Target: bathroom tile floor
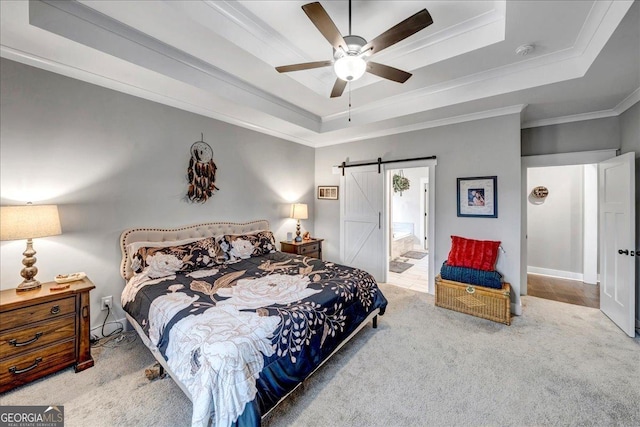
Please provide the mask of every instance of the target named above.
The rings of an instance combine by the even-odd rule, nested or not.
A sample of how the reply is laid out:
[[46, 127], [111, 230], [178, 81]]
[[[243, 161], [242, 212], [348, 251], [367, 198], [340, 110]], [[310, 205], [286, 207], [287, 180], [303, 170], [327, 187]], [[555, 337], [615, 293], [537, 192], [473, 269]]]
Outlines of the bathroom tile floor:
[[[399, 257], [394, 260], [412, 264], [414, 265], [402, 273], [396, 273], [389, 271], [387, 275], [387, 283], [393, 285], [421, 292], [428, 292], [428, 256], [421, 259], [415, 259], [404, 257]], [[421, 252], [425, 252], [423, 249]]]

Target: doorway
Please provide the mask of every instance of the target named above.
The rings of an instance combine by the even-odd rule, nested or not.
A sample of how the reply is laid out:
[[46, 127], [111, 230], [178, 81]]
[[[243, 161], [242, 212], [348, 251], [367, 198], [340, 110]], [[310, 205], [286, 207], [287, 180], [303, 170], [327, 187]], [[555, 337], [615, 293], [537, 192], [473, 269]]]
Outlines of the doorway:
[[598, 196], [597, 164], [529, 167], [527, 173], [527, 278], [529, 295], [573, 304], [599, 308], [598, 267], [598, 222], [597, 218]]
[[[522, 207], [522, 215], [523, 221], [521, 254], [524, 267], [529, 265], [528, 244], [529, 232], [537, 232], [528, 227], [529, 222], [527, 204], [531, 191], [527, 177], [531, 168], [548, 166], [581, 165], [597, 163], [597, 208], [598, 224], [595, 240], [598, 241], [595, 261], [590, 264], [596, 265], [600, 275], [599, 302], [600, 310], [628, 335], [635, 336], [635, 258], [635, 229], [634, 178], [635, 153], [631, 152], [617, 156], [617, 149], [596, 151], [522, 157], [522, 164]], [[521, 295], [528, 295], [527, 270], [523, 268], [521, 272]]]
[[387, 170], [388, 195], [388, 244], [387, 283], [422, 292], [428, 292], [429, 264], [429, 167], [407, 167]]
[[527, 186], [530, 191], [527, 197], [527, 278], [529, 295], [582, 306], [600, 308], [598, 280], [598, 164], [537, 167], [529, 168], [527, 172]]
[[[393, 194], [391, 169], [402, 169], [406, 171], [413, 168], [424, 168], [427, 190], [425, 208], [427, 215], [425, 223], [428, 250], [428, 254], [423, 260], [426, 266], [433, 266], [436, 241], [430, 236], [435, 236], [435, 193], [437, 160], [433, 158], [420, 158], [386, 162], [394, 164], [391, 168], [386, 164], [381, 165], [373, 163], [348, 166], [340, 178], [341, 195], [340, 200], [340, 259], [343, 264], [362, 269], [369, 272], [379, 282], [395, 284], [388, 279], [389, 271], [388, 267], [390, 252], [391, 226], [390, 200]], [[422, 275], [409, 285], [423, 292], [435, 294], [435, 269], [427, 267], [427, 274]]]

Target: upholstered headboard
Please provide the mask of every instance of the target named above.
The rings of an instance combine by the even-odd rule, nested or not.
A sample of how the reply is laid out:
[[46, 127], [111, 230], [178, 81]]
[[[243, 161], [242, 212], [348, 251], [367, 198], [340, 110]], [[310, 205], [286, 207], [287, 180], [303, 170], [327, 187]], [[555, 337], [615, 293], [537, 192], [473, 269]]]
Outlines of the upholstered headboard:
[[127, 281], [133, 274], [131, 267], [131, 260], [127, 250], [128, 245], [135, 242], [159, 242], [183, 240], [193, 238], [203, 238], [227, 234], [240, 234], [269, 229], [269, 224], [267, 220], [259, 220], [245, 223], [219, 222], [197, 224], [176, 228], [134, 228], [125, 230], [121, 235], [120, 242], [120, 246], [122, 254], [120, 273], [123, 278]]

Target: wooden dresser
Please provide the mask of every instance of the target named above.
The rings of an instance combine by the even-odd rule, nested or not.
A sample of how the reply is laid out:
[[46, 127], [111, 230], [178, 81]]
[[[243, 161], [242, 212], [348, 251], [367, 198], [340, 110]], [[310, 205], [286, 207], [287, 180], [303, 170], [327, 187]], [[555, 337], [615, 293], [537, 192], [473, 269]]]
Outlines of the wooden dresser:
[[74, 364], [76, 372], [92, 367], [94, 363], [91, 355], [90, 340], [90, 305], [89, 292], [96, 287], [89, 279], [85, 279], [69, 283], [69, 288], [54, 292], [50, 288], [55, 282], [43, 283], [40, 289], [18, 293], [13, 289], [0, 291], [0, 393], [7, 391]]
[[281, 241], [281, 252], [291, 253], [315, 258], [322, 260], [322, 243], [324, 239], [311, 239], [309, 240], [303, 240], [302, 242], [288, 241]]

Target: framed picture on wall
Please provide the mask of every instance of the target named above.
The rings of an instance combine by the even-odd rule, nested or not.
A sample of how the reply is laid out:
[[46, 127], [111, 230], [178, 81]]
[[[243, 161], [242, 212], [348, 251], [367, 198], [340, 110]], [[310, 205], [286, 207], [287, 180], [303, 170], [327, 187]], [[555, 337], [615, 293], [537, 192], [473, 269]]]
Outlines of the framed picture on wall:
[[338, 186], [318, 186], [317, 198], [319, 199], [336, 200], [338, 199]]
[[498, 218], [497, 189], [497, 176], [489, 176], [487, 177], [457, 178], [457, 217], [473, 217]]

